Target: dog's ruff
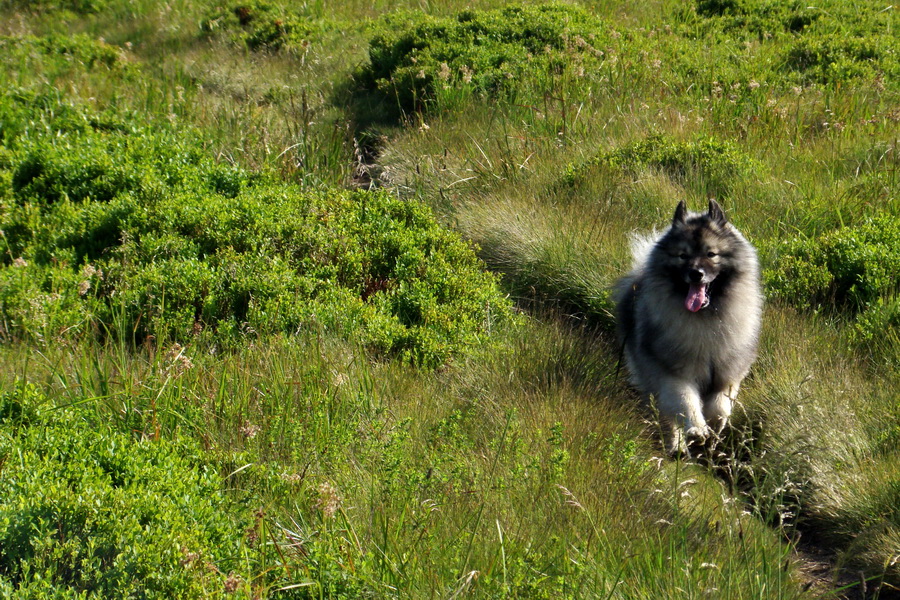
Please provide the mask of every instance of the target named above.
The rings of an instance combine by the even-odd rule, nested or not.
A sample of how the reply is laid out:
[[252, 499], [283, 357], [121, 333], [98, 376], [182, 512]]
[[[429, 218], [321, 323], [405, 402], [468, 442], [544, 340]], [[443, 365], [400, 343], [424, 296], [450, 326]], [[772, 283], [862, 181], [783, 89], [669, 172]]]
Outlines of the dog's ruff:
[[678, 205], [670, 227], [658, 235], [635, 236], [632, 242], [633, 268], [619, 283], [615, 294], [620, 342], [624, 345], [624, 356], [633, 384], [647, 400], [654, 399], [658, 410], [667, 451], [671, 453], [686, 452], [688, 443], [721, 432], [728, 420], [741, 383], [755, 358], [762, 311], [762, 298], [756, 253], [752, 246], [726, 218], [718, 204], [711, 200], [706, 214], [688, 213], [683, 202]]

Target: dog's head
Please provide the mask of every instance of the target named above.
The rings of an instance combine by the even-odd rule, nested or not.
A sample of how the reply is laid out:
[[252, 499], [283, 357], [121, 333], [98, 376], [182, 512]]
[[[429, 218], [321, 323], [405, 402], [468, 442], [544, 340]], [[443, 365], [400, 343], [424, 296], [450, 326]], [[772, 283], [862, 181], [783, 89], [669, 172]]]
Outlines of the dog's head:
[[707, 213], [688, 213], [684, 200], [679, 202], [674, 214], [670, 231], [659, 241], [665, 254], [669, 274], [678, 291], [685, 294], [684, 305], [687, 310], [696, 313], [710, 304], [710, 286], [727, 266], [732, 254], [732, 238], [731, 229], [723, 210], [715, 200], [710, 200]]

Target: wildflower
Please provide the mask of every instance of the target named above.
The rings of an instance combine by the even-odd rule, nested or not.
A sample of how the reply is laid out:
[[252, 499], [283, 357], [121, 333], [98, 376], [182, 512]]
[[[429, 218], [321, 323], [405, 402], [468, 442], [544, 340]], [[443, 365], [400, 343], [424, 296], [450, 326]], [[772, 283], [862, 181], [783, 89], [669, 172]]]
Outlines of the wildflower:
[[253, 439], [261, 431], [261, 427], [257, 425], [249, 423], [248, 421], [244, 421], [243, 425], [239, 429], [242, 434], [247, 439]]
[[465, 83], [470, 83], [472, 80], [473, 71], [466, 65], [462, 65], [460, 68], [460, 73], [461, 71], [462, 78]]
[[319, 497], [316, 502], [316, 506], [322, 511], [324, 517], [329, 519], [333, 517], [340, 508], [342, 500], [338, 495], [336, 490], [329, 482], [324, 482], [318, 487]]
[[21, 257], [17, 257], [19, 258], [14, 259], [11, 266], [19, 268], [21, 267], [25, 267], [28, 265], [27, 261], [23, 258]]
[[190, 551], [185, 547], [183, 545], [180, 549], [182, 556], [183, 557], [179, 560], [179, 564], [184, 567], [189, 567], [193, 565], [200, 557], [199, 553]]
[[426, 78], [426, 74], [424, 70], [425, 69], [420, 69], [416, 75], [417, 79], [424, 79]]
[[293, 485], [299, 484], [304, 478], [304, 474], [298, 473], [292, 473], [290, 474], [286, 473], [282, 473], [280, 477], [286, 483]]
[[443, 81], [448, 81], [450, 77], [451, 73], [448, 63], [444, 62], [440, 64], [440, 69], [438, 73], [438, 77]]
[[240, 577], [231, 571], [224, 582], [224, 591], [229, 594], [233, 593], [237, 591], [242, 581]]
[[186, 349], [176, 342], [168, 350], [164, 358], [165, 362], [169, 364], [165, 369], [165, 373], [178, 377], [194, 366], [191, 359], [185, 353]]
[[651, 64], [652, 68], [656, 69], [660, 69], [662, 64], [662, 61], [658, 59], [651, 61]]
[[748, 84], [749, 89], [751, 90], [755, 90], [760, 87], [760, 84], [755, 80], [751, 80]]
[[91, 285], [90, 280], [82, 280], [78, 285], [78, 292], [80, 296], [85, 296], [90, 289]]

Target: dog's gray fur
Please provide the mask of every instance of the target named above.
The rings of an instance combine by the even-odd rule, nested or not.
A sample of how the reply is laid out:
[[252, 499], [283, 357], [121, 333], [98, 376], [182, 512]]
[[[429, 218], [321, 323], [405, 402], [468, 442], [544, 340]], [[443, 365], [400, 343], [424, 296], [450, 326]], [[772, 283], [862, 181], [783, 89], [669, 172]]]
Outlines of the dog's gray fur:
[[668, 453], [686, 451], [688, 442], [705, 439], [712, 434], [721, 432], [731, 415], [733, 401], [756, 355], [763, 301], [759, 279], [759, 266], [754, 248], [727, 219], [722, 209], [714, 200], [710, 200], [707, 213], [688, 213], [683, 201], [678, 204], [670, 227], [659, 236], [638, 238], [633, 246], [634, 263], [632, 271], [618, 283], [615, 295], [619, 334], [632, 383], [648, 399], [655, 398]]

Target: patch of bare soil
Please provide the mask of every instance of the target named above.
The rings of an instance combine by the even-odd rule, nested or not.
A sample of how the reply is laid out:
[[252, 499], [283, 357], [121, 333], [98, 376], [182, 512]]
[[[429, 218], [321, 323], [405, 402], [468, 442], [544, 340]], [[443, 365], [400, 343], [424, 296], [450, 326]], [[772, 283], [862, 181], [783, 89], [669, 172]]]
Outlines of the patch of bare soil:
[[795, 557], [801, 574], [805, 581], [805, 587], [817, 598], [833, 600], [900, 600], [900, 591], [890, 586], [883, 586], [877, 581], [867, 581], [861, 572], [854, 573], [852, 569], [837, 569], [835, 554], [817, 544], [803, 541], [795, 549]]

